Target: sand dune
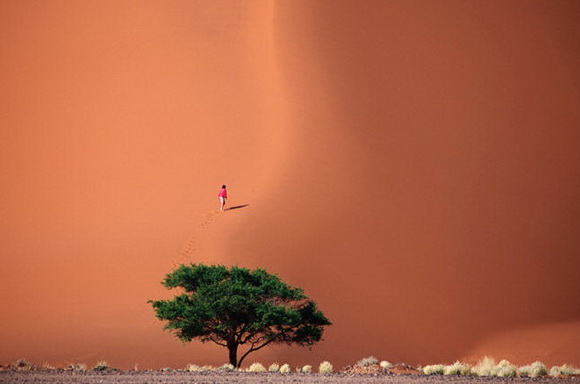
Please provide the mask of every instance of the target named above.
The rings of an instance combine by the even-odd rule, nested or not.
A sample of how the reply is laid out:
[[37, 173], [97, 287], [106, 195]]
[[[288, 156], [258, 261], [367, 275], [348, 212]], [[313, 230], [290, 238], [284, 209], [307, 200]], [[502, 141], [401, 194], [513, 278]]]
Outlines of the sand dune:
[[[282, 347], [258, 353], [255, 359], [310, 363], [327, 358], [340, 367], [367, 355], [419, 364], [490, 355], [522, 364], [540, 358], [547, 364], [580, 363], [578, 351], [578, 252], [579, 82], [578, 71], [580, 31], [574, 17], [579, 10], [575, 1], [521, 3], [516, 1], [366, 2], [294, 1], [100, 3], [92, 6], [71, 2], [13, 2], [0, 5], [1, 52], [2, 110], [0, 230], [2, 328], [0, 362], [21, 358], [56, 364], [75, 359], [91, 362], [102, 358], [119, 367], [183, 366], [189, 362], [218, 364], [225, 356], [220, 347], [184, 345], [162, 330], [145, 301], [169, 295], [158, 283], [174, 265], [184, 262], [221, 262], [264, 267], [306, 290], [334, 323], [319, 346], [312, 351]], [[228, 184], [230, 212], [218, 213], [217, 192], [222, 183]]]

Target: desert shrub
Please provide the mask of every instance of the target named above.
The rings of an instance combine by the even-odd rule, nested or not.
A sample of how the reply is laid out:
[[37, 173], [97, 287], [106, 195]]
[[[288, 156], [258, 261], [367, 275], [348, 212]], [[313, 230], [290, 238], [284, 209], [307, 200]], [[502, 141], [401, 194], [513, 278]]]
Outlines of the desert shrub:
[[23, 367], [27, 367], [31, 366], [31, 363], [25, 359], [18, 359], [14, 364], [14, 366], [21, 368]]
[[169, 367], [164, 367], [159, 370], [162, 372], [169, 372], [173, 371], [173, 369]]
[[71, 363], [67, 365], [65, 369], [71, 371], [86, 371], [87, 369], [87, 368], [86, 364], [82, 363]]
[[471, 373], [471, 366], [468, 364], [457, 361], [453, 364], [445, 367], [444, 374], [447, 375], [459, 375], [463, 376], [468, 375]]
[[510, 361], [503, 359], [505, 360], [500, 361], [496, 367], [496, 370], [495, 375], [499, 377], [515, 377], [517, 373], [517, 367], [509, 362]]
[[220, 372], [225, 372], [234, 371], [235, 369], [235, 367], [231, 364], [225, 364], [215, 369]]
[[308, 374], [312, 373], [312, 366], [310, 365], [304, 365], [301, 370], [302, 373], [308, 373]]
[[249, 372], [265, 372], [267, 371], [265, 367], [260, 363], [253, 363], [248, 369]]
[[270, 365], [268, 369], [269, 372], [279, 372], [280, 368], [279, 364], [278, 363], [274, 363]]
[[580, 375], [580, 369], [575, 368], [569, 365], [565, 364], [566, 365], [558, 366], [554, 366], [550, 369], [549, 374], [550, 376], [571, 375]]
[[378, 359], [377, 359], [373, 356], [369, 356], [371, 357], [367, 357], [360, 360], [356, 363], [356, 366], [361, 367], [365, 367], [370, 366], [376, 364], [378, 364]]
[[[478, 362], [476, 366], [472, 368], [472, 373], [478, 376], [510, 377], [515, 377], [518, 373], [518, 368], [507, 360], [501, 360], [497, 365], [494, 359], [489, 357], [485, 357]], [[536, 364], [534, 368], [539, 368]]]
[[416, 369], [415, 367], [409, 364], [405, 363], [400, 363], [396, 365], [398, 366], [398, 367], [410, 370], [412, 370]]
[[389, 363], [391, 362], [385, 361], [381, 361], [380, 364], [379, 364], [381, 368], [385, 369], [385, 370], [393, 367], [393, 364]]
[[497, 374], [496, 363], [494, 359], [486, 356], [477, 363], [472, 369], [472, 373], [478, 376], [496, 376]]
[[96, 364], [93, 368], [94, 371], [104, 371], [108, 369], [109, 367], [107, 362], [105, 361], [100, 361], [96, 363]]
[[18, 360], [12, 363], [11, 366], [15, 368], [26, 368], [31, 367], [31, 363], [29, 362], [25, 359], [18, 359]]
[[280, 368], [279, 372], [284, 374], [289, 373], [291, 372], [291, 368], [290, 368], [289, 364], [283, 364]]
[[547, 375], [547, 370], [546, 366], [542, 363], [537, 361], [529, 365], [523, 366], [517, 369], [517, 374], [522, 377], [531, 377], [531, 378], [544, 376]]
[[445, 365], [441, 364], [436, 364], [438, 365], [432, 365], [424, 366], [422, 370], [424, 374], [429, 375], [443, 375], [445, 372]]
[[190, 372], [205, 372], [213, 370], [213, 367], [208, 365], [200, 366], [193, 364], [189, 364], [186, 366], [186, 370]]
[[326, 361], [325, 361], [321, 363], [319, 367], [319, 373], [322, 374], [330, 374], [334, 372], [334, 370], [333, 366], [330, 362]]

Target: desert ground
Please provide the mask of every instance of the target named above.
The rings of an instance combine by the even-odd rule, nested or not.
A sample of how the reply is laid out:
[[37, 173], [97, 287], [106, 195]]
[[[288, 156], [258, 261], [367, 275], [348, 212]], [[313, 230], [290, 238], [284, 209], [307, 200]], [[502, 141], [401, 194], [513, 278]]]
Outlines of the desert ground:
[[455, 377], [451, 376], [376, 375], [355, 375], [333, 374], [329, 375], [307, 374], [251, 373], [221, 373], [161, 372], [157, 371], [125, 372], [118, 371], [116, 372], [85, 372], [81, 373], [63, 372], [0, 372], [0, 383], [23, 384], [40, 384], [44, 383], [59, 384], [100, 384], [135, 384], [148, 383], [171, 384], [189, 384], [193, 383], [206, 384], [245, 383], [249, 384], [260, 383], [295, 383], [316, 384], [323, 383], [354, 384], [358, 383], [367, 384], [381, 383], [404, 384], [459, 384], [466, 383], [497, 384], [504, 383], [517, 384], [521, 383], [550, 384], [576, 383], [578, 379], [546, 378], [536, 378], [532, 379], [512, 378]]
[[[580, 366], [580, 257], [580, 150], [580, 70], [580, 3], [576, 0], [453, 0], [429, 1], [379, 0], [349, 1], [322, 0], [96, 1], [0, 1], [0, 363], [24, 358], [59, 366], [74, 361], [92, 365], [102, 359], [121, 369], [183, 367], [190, 363], [219, 365], [227, 356], [222, 347], [194, 342], [184, 345], [163, 329], [147, 301], [172, 296], [159, 282], [179, 263], [218, 263], [263, 268], [305, 291], [333, 323], [313, 350], [280, 346], [258, 351], [252, 359], [301, 365], [328, 360], [341, 367], [368, 355], [416, 365], [461, 360], [473, 362], [486, 355], [523, 365], [541, 359], [546, 365], [569, 364]], [[133, 373], [64, 375], [57, 380], [133, 378]], [[218, 213], [217, 194], [222, 183], [228, 185], [227, 211]], [[146, 373], [151, 380], [183, 381], [187, 374]], [[54, 378], [53, 374], [32, 373], [13, 376], [15, 380]], [[294, 380], [352, 380], [346, 377], [289, 376]], [[273, 376], [247, 376], [257, 382]]]

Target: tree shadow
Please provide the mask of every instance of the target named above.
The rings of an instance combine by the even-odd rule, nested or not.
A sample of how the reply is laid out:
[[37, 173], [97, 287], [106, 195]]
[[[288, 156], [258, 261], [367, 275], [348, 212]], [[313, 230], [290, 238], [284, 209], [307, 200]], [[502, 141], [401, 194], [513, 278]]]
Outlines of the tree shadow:
[[244, 205], [240, 205], [231, 207], [224, 209], [224, 211], [228, 211], [233, 210], [241, 209], [246, 207], [250, 205], [248, 204], [242, 204]]

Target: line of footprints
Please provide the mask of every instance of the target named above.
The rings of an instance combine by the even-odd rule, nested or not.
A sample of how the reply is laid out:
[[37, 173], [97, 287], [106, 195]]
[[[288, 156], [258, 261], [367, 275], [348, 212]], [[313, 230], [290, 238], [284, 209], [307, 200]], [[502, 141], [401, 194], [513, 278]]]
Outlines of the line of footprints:
[[[184, 248], [181, 253], [182, 258], [189, 258], [198, 248], [197, 240], [198, 236], [197, 231], [192, 235], [190, 236]], [[216, 216], [216, 212], [212, 213], [206, 214], [204, 221], [198, 226], [199, 230], [203, 230], [207, 228], [212, 222]]]

